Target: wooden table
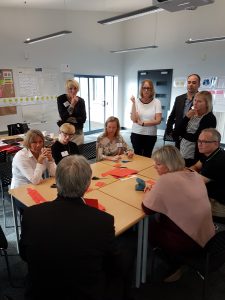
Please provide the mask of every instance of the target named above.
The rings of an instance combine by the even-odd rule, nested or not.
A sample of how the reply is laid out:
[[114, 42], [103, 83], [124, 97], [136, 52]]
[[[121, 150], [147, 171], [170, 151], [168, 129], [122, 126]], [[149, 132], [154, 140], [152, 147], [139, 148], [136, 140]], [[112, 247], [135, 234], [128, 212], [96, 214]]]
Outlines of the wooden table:
[[[91, 180], [90, 191], [85, 194], [85, 198], [97, 198], [102, 205], [105, 206], [107, 212], [113, 215], [115, 219], [115, 227], [116, 235], [118, 235], [125, 231], [129, 228], [138, 223], [138, 241], [136, 275], [136, 287], [139, 287], [141, 278], [139, 277], [142, 276], [142, 282], [145, 282], [146, 276], [147, 255], [148, 235], [148, 218], [142, 210], [141, 205], [143, 197], [143, 192], [135, 190], [136, 178], [139, 177], [146, 181], [150, 178], [155, 179], [159, 178], [153, 165], [154, 163], [152, 159], [136, 155], [131, 161], [126, 163], [118, 162], [123, 166], [137, 170], [139, 173], [130, 178], [117, 179], [109, 175], [102, 178], [102, 174], [112, 169], [116, 163], [109, 161], [103, 161], [91, 164], [92, 172], [92, 177], [95, 176], [101, 178], [98, 180]], [[30, 206], [35, 204], [31, 197], [27, 194], [27, 188], [30, 187], [38, 191], [43, 197], [49, 201], [56, 199], [58, 189], [49, 187], [55, 182], [55, 178], [48, 178], [38, 185], [28, 184], [9, 191], [12, 196], [26, 206]], [[104, 182], [105, 186], [95, 185], [99, 182]], [[17, 242], [18, 240], [18, 227], [17, 230]]]
[[[121, 164], [121, 166], [137, 170], [138, 172], [154, 165], [154, 161], [150, 158], [138, 155], [133, 155], [135, 156], [131, 159], [130, 159], [125, 155], [123, 155], [121, 160], [117, 161], [119, 162], [114, 162], [106, 160], [102, 160], [101, 162], [108, 165], [112, 166], [112, 167], [117, 164]], [[122, 162], [123, 160], [126, 161], [130, 161], [128, 162]]]

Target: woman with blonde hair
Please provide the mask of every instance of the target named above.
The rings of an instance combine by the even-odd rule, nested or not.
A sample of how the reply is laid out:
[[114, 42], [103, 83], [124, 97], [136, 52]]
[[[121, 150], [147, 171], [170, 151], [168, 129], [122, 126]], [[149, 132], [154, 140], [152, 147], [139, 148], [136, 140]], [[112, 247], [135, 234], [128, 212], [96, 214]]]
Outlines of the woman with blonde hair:
[[80, 154], [80, 152], [76, 143], [71, 141], [73, 139], [75, 132], [75, 128], [72, 124], [68, 123], [65, 123], [60, 126], [58, 140], [53, 144], [51, 148], [52, 150], [52, 154], [56, 164], [58, 164], [61, 160], [63, 158], [70, 155]]
[[103, 160], [107, 160], [116, 161], [120, 159], [122, 154], [127, 154], [128, 158], [132, 158], [133, 156], [133, 151], [129, 148], [127, 144], [123, 138], [120, 134], [120, 126], [119, 119], [113, 116], [111, 116], [106, 120], [103, 134], [100, 135], [97, 139], [96, 147], [97, 155], [97, 161]]
[[208, 128], [215, 128], [217, 123], [216, 118], [212, 112], [212, 94], [208, 91], [202, 91], [195, 94], [195, 96], [192, 109], [188, 111], [182, 121], [181, 125], [176, 130], [176, 135], [182, 137], [180, 144], [180, 150], [182, 155], [185, 160], [185, 163], [188, 168], [197, 162], [199, 158], [199, 153], [198, 149], [197, 144], [198, 137], [203, 129]]
[[[178, 149], [171, 145], [166, 145], [153, 153], [152, 158], [155, 163], [155, 167], [160, 177], [153, 186], [147, 186], [142, 205], [144, 212], [153, 216], [149, 224], [149, 242], [152, 248], [158, 247], [164, 251], [170, 258], [174, 258], [195, 253], [202, 249], [210, 239], [214, 236], [215, 232], [212, 219], [211, 208], [204, 182], [199, 174], [191, 170], [185, 168], [185, 163]], [[178, 267], [176, 261], [175, 268]]]
[[84, 143], [84, 140], [83, 127], [86, 120], [86, 114], [85, 103], [84, 99], [76, 95], [79, 91], [79, 83], [75, 80], [67, 80], [65, 85], [67, 94], [63, 94], [61, 95], [57, 98], [58, 110], [59, 114], [62, 120], [58, 122], [59, 126], [66, 122], [68, 122], [74, 125], [76, 129], [76, 131], [72, 139], [72, 141], [79, 145]]
[[136, 99], [133, 95], [131, 98], [132, 104], [131, 116], [131, 120], [133, 121], [131, 137], [131, 142], [133, 146], [135, 154], [142, 155], [147, 157], [151, 157], [152, 151], [156, 142], [157, 138], [157, 125], [161, 123], [162, 115], [161, 102], [157, 99], [155, 99], [155, 91], [153, 83], [151, 80], [146, 79], [141, 83], [140, 92], [140, 98]]
[[12, 177], [11, 188], [15, 188], [28, 183], [37, 184], [42, 182], [45, 171], [48, 170], [49, 176], [55, 176], [56, 166], [54, 160], [52, 156], [51, 148], [44, 147], [44, 137], [42, 133], [38, 130], [29, 130], [26, 134], [24, 141], [24, 148], [17, 152], [13, 159], [12, 164]]

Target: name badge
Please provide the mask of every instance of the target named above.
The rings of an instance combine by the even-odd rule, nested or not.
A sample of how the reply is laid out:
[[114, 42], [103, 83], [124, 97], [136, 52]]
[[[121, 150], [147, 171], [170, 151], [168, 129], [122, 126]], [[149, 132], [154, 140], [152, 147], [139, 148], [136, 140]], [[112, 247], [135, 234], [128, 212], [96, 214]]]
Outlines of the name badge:
[[71, 104], [67, 101], [62, 104], [66, 107], [67, 107]]
[[65, 151], [61, 152], [62, 157], [65, 157], [69, 155], [68, 151]]
[[123, 146], [123, 144], [121, 143], [117, 143], [117, 148], [122, 148]]

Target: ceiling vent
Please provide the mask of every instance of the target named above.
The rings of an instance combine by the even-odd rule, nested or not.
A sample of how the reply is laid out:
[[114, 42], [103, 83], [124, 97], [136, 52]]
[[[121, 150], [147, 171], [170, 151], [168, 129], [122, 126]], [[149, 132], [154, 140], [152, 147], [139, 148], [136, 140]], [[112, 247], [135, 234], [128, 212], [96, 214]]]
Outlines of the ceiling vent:
[[184, 10], [195, 10], [197, 7], [206, 5], [214, 3], [214, 0], [153, 0], [152, 2], [153, 6], [155, 6], [159, 8], [161, 8], [168, 11], [173, 12]]

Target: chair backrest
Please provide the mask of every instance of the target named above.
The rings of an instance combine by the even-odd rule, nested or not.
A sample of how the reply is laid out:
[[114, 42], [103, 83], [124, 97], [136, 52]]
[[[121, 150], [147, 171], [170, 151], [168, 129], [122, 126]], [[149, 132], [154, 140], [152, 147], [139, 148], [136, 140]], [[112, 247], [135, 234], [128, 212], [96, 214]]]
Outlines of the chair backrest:
[[0, 180], [1, 188], [7, 187], [11, 184], [12, 174], [12, 161], [7, 161], [5, 162], [1, 162], [0, 165]]
[[78, 146], [80, 153], [81, 154], [87, 159], [89, 160], [92, 159], [96, 158], [96, 141], [92, 142], [79, 145]]
[[2, 162], [6, 162], [7, 158], [6, 153], [6, 151], [1, 151], [0, 154], [0, 164]]
[[221, 231], [217, 233], [216, 233], [214, 237], [212, 237], [206, 245], [204, 249], [209, 256], [210, 260], [209, 270], [212, 271], [217, 269], [225, 263], [225, 231]]
[[3, 249], [7, 249], [8, 247], [8, 243], [4, 233], [1, 226], [0, 227], [0, 248]]
[[8, 134], [9, 136], [13, 135], [22, 134], [26, 133], [29, 129], [29, 128], [27, 123], [18, 123], [14, 124], [11, 124], [7, 125], [8, 129]]

